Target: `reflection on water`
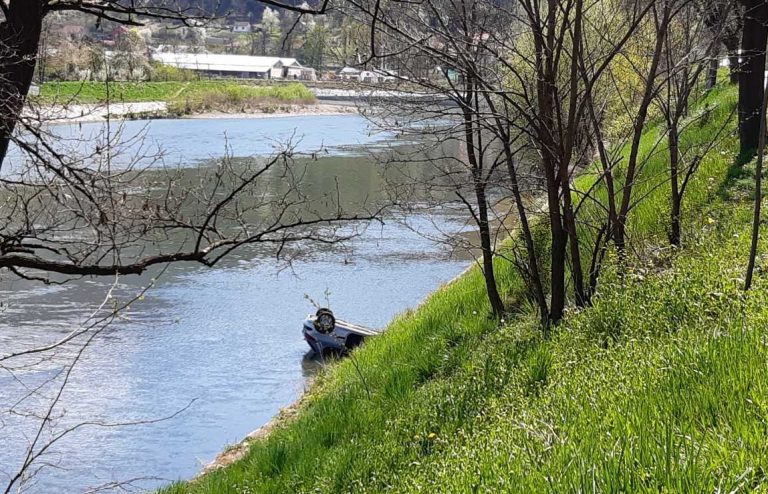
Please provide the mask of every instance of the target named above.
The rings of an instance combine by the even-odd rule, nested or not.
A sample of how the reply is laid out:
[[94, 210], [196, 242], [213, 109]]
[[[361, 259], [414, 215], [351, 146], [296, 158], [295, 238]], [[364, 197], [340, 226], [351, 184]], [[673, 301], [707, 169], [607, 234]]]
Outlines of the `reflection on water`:
[[[366, 119], [358, 115], [320, 115], [262, 119], [196, 119], [114, 122], [108, 126], [103, 123], [85, 123], [70, 125], [57, 125], [49, 127], [50, 139], [55, 139], [59, 150], [71, 155], [92, 156], [97, 149], [103, 149], [109, 135], [109, 143], [121, 142], [112, 153], [112, 164], [141, 163], [148, 166], [188, 166], [220, 156], [226, 152], [234, 156], [246, 156], [267, 155], [284, 148], [289, 142], [298, 153], [312, 153], [322, 150], [322, 154], [350, 155], [372, 150], [391, 138], [391, 134], [374, 130]], [[3, 168], [12, 169], [20, 159], [20, 150], [12, 148]]]
[[[297, 247], [296, 258], [290, 268], [278, 264], [268, 249], [244, 249], [214, 270], [187, 265], [172, 265], [146, 297], [134, 304], [126, 314], [95, 341], [71, 377], [55, 421], [59, 429], [87, 420], [107, 423], [140, 421], [165, 417], [190, 406], [171, 420], [130, 427], [86, 427], [53, 446], [46, 460], [62, 468], [44, 470], [28, 492], [80, 492], [93, 485], [144, 477], [137, 485], [148, 488], [175, 479], [191, 477], [226, 445], [236, 441], [265, 422], [302, 392], [308, 375], [316, 371], [318, 362], [305, 359], [307, 348], [300, 331], [303, 318], [314, 309], [304, 295], [322, 303], [327, 300], [339, 317], [376, 328], [385, 325], [395, 314], [414, 305], [441, 283], [453, 277], [466, 266], [413, 230], [460, 229], [460, 222], [440, 214], [428, 217], [415, 216], [409, 219], [410, 229], [392, 220], [373, 225], [342, 248]], [[0, 315], [0, 353], [62, 337], [103, 299], [112, 280], [84, 279], [62, 286], [46, 287], [19, 280], [4, 279], [0, 285], [0, 295], [8, 304]], [[313, 164], [301, 185], [307, 190], [326, 191], [341, 183], [352, 204], [385, 194], [378, 168], [365, 158], [329, 155]], [[163, 140], [173, 137], [172, 144], [198, 158], [222, 145], [224, 138], [212, 139], [213, 131], [201, 121], [153, 122], [152, 137]], [[35, 423], [19, 415], [3, 415], [0, 426], [4, 446], [0, 450], [0, 484], [4, 484], [4, 473], [16, 469]], [[54, 361], [30, 371], [22, 371], [23, 383], [16, 382], [6, 373], [0, 373], [0, 409], [5, 409], [32, 387], [54, 377], [62, 368]], [[351, 142], [351, 135], [339, 135], [362, 124], [358, 116], [334, 117], [334, 128], [328, 129], [328, 117], [311, 117], [312, 127], [303, 128], [307, 142]], [[214, 121], [208, 124], [235, 133], [245, 128], [265, 134], [284, 124], [276, 119], [238, 122]], [[156, 273], [121, 280], [115, 296], [122, 299], [139, 292]], [[167, 130], [155, 130], [155, 123], [172, 126]]]

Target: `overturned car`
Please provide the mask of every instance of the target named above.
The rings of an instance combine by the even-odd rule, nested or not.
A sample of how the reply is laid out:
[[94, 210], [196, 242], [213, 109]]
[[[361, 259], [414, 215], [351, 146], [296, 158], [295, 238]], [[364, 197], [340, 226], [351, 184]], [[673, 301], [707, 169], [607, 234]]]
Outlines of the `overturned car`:
[[325, 355], [329, 353], [345, 353], [359, 346], [367, 337], [379, 335], [380, 331], [336, 319], [332, 311], [321, 307], [314, 315], [308, 316], [303, 325], [303, 333], [305, 339], [313, 351], [320, 355]]

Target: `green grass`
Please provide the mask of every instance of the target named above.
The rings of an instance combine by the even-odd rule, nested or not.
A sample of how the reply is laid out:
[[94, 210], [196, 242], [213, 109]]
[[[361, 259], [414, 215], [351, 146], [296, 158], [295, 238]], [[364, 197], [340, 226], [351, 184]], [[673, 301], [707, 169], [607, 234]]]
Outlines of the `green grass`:
[[113, 82], [109, 83], [97, 82], [50, 82], [43, 84], [40, 88], [40, 101], [51, 104], [56, 103], [68, 103], [72, 102], [84, 104], [107, 102], [108, 97], [111, 102], [129, 102], [166, 101], [178, 93], [185, 91], [188, 85], [210, 84], [208, 81], [190, 83], [180, 82]]
[[127, 102], [164, 101], [177, 110], [181, 109], [210, 111], [221, 109], [211, 105], [247, 106], [285, 104], [309, 104], [315, 101], [314, 95], [302, 84], [297, 83], [263, 86], [244, 85], [229, 81], [206, 80], [183, 82], [113, 82], [109, 83], [97, 82], [51, 82], [42, 84], [38, 101], [47, 104], [64, 104], [75, 103], [84, 104], [103, 103], [108, 100], [114, 103]]
[[[705, 160], [685, 202], [685, 248], [678, 252], [663, 248], [667, 218], [665, 186], [657, 186], [666, 166], [663, 152], [648, 153], [659, 132], [651, 128], [643, 140], [648, 159], [639, 191], [649, 196], [631, 220], [632, 240], [648, 254], [635, 263], [629, 276], [618, 276], [610, 256], [593, 307], [569, 314], [547, 342], [540, 338], [535, 315], [525, 301], [523, 284], [510, 264], [497, 260], [500, 289], [518, 311], [500, 326], [487, 318], [488, 308], [480, 274], [475, 270], [433, 294], [420, 308], [396, 318], [383, 336], [373, 340], [320, 376], [296, 417], [276, 429], [267, 439], [257, 442], [243, 460], [192, 483], [178, 483], [165, 489], [166, 493], [361, 492], [739, 492], [764, 489], [768, 467], [768, 350], [765, 343], [768, 306], [764, 281], [745, 298], [739, 290], [747, 252], [749, 224], [748, 184], [730, 178], [736, 143], [731, 131]], [[698, 111], [708, 105], [712, 112], [691, 127], [684, 137], [692, 147], [709, 141], [728, 117], [735, 100], [735, 90], [726, 87], [705, 99]], [[577, 184], [583, 188], [591, 177], [584, 175]]]

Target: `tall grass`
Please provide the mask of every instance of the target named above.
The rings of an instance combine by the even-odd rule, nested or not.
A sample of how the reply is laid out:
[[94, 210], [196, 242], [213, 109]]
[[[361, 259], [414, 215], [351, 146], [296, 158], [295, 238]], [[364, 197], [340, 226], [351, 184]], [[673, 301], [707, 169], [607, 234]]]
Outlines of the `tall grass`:
[[314, 104], [316, 100], [314, 94], [303, 85], [298, 83], [274, 86], [247, 86], [231, 83], [189, 91], [169, 103], [169, 112], [176, 114], [186, 114], [218, 111], [229, 112], [245, 112], [255, 110], [267, 112], [273, 112], [285, 106]]
[[[319, 377], [297, 417], [254, 445], [243, 460], [194, 482], [174, 484], [165, 493], [290, 492], [732, 492], [765, 489], [768, 460], [768, 367], [764, 332], [768, 319], [765, 283], [745, 297], [739, 289], [749, 226], [748, 206], [721, 193], [735, 155], [735, 139], [731, 133], [705, 161], [686, 198], [686, 247], [681, 253], [659, 248], [632, 267], [630, 275], [618, 276], [609, 257], [593, 307], [568, 316], [549, 341], [540, 340], [535, 314], [522, 302], [518, 313], [500, 327], [488, 319], [481, 275], [476, 270], [436, 292], [423, 306], [392, 321], [386, 333], [355, 352], [356, 367], [344, 360]], [[648, 197], [630, 221], [634, 238], [659, 246], [667, 220], [665, 185], [656, 179], [666, 171], [663, 153], [650, 153], [659, 131], [651, 129], [643, 140], [648, 159], [638, 190]], [[730, 114], [736, 92], [725, 88], [704, 101], [713, 111], [684, 137], [692, 145], [710, 140]], [[497, 261], [500, 289], [510, 299], [523, 300], [524, 285], [508, 262]], [[590, 177], [583, 176], [578, 186], [586, 187]]]
[[[695, 218], [708, 203], [710, 192], [722, 182], [720, 175], [731, 167], [737, 148], [736, 141], [732, 138], [735, 127], [733, 113], [737, 100], [737, 94], [733, 87], [719, 86], [701, 99], [681, 125], [680, 148], [685, 151], [688, 162], [697, 154], [701, 154], [715, 140], [715, 145], [702, 161], [683, 198], [682, 225], [684, 229], [691, 224], [686, 218]], [[666, 241], [670, 209], [669, 157], [663, 124], [650, 126], [641, 142], [639, 167], [640, 171], [633, 188], [633, 202], [637, 202], [630, 214], [627, 229], [634, 246], [639, 248], [654, 247]], [[576, 189], [586, 192], [602, 172], [596, 167], [576, 179]], [[583, 210], [583, 217], [593, 224], [605, 218], [605, 210], [588, 203]], [[605, 188], [597, 187], [595, 197], [602, 204], [606, 204], [607, 200]], [[624, 182], [623, 170], [619, 167], [616, 171], [616, 189], [620, 190]], [[589, 238], [590, 232], [584, 230], [579, 233], [585, 239]], [[629, 150], [627, 145], [622, 151], [622, 156], [626, 156]]]

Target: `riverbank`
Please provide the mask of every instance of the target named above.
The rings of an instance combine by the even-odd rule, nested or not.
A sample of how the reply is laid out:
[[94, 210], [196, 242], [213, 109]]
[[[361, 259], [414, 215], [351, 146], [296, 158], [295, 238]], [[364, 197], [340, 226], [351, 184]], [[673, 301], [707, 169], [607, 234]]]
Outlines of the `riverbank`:
[[111, 82], [89, 81], [47, 82], [40, 86], [38, 95], [30, 98], [41, 106], [76, 104], [103, 104], [107, 102], [118, 103], [134, 103], [163, 101], [168, 102], [193, 99], [202, 94], [236, 88], [245, 91], [252, 91], [252, 94], [281, 99], [313, 97], [307, 87], [301, 83], [289, 82], [277, 85], [253, 85], [243, 81], [231, 80], [196, 80], [192, 81], [142, 82]]
[[338, 115], [356, 112], [356, 108], [349, 104], [319, 104], [315, 94], [301, 83], [288, 83], [277, 85], [251, 85], [240, 82], [207, 80], [184, 82], [145, 82], [137, 83], [65, 82], [44, 84], [38, 96], [30, 98], [30, 104], [25, 112], [27, 117], [55, 123], [97, 122], [112, 119], [132, 120], [141, 119], [186, 118], [257, 118], [320, 115]]
[[249, 111], [227, 111], [180, 114], [170, 111], [167, 103], [160, 101], [148, 102], [97, 104], [74, 104], [63, 106], [32, 107], [26, 110], [26, 117], [53, 124], [103, 122], [108, 119], [117, 120], [147, 120], [177, 118], [194, 119], [255, 119], [297, 117], [320, 115], [328, 116], [356, 114], [358, 110], [356, 106], [337, 104], [285, 105], [266, 108], [255, 108]]
[[[768, 351], [762, 341], [768, 322], [768, 290], [763, 280], [745, 297], [740, 289], [749, 238], [749, 168], [732, 168], [737, 147], [734, 135], [727, 135], [703, 161], [685, 196], [686, 247], [678, 252], [664, 246], [668, 190], [648, 182], [639, 186], [638, 195], [648, 194], [631, 219], [633, 238], [642, 238], [643, 255], [633, 266], [631, 278], [617, 276], [610, 255], [600, 285], [612, 288], [598, 294], [591, 308], [570, 314], [549, 340], [540, 339], [536, 317], [525, 300], [525, 285], [509, 262], [497, 260], [499, 286], [509, 305], [517, 308], [500, 327], [488, 318], [481, 274], [475, 269], [432, 295], [419, 309], [396, 318], [384, 334], [319, 376], [296, 413], [253, 443], [243, 459], [191, 482], [172, 485], [164, 493], [272, 492], [420, 492], [665, 491], [698, 492], [730, 491], [763, 485], [768, 462], [764, 444], [768, 387]], [[705, 99], [708, 116], [692, 124], [685, 136], [686, 144], [709, 143], [732, 114], [737, 95], [733, 88], [722, 88]], [[650, 129], [644, 138], [652, 152], [642, 172], [649, 177], [663, 173], [667, 165], [664, 149], [651, 145], [658, 137], [658, 129]], [[593, 177], [588, 172], [575, 185], [585, 188]]]
[[[210, 270], [182, 263], [158, 280], [150, 294], [131, 307], [130, 318], [115, 322], [108, 338], [100, 338], [60, 404], [71, 421], [89, 421], [97, 410], [101, 420], [116, 423], [138, 418], [162, 418], [195, 403], [174, 419], [139, 427], [98, 428], [73, 435], [57, 445], [58, 467], [40, 472], [32, 489], [37, 492], [87, 492], [110, 480], [137, 479], [134, 490], [151, 491], [175, 479], [195, 477], [203, 463], [272, 418], [283, 407], [297, 399], [317, 372], [318, 362], [304, 357], [309, 349], [300, 332], [302, 318], [314, 310], [305, 294], [318, 301], [327, 299], [339, 315], [368, 326], [383, 327], [395, 314], [409, 307], [464, 269], [467, 263], [452, 260], [450, 250], [423, 237], [461, 228], [451, 211], [438, 211], [440, 216], [413, 215], [412, 220], [421, 226], [421, 234], [393, 220], [365, 231], [346, 242], [344, 249], [318, 244], [310, 250], [290, 250], [291, 267], [275, 261], [270, 249], [244, 249], [233, 252], [223, 264]], [[278, 144], [294, 137], [295, 170], [302, 172], [302, 196], [308, 204], [327, 205], [329, 176], [334, 190], [339, 189], [346, 212], [364, 211], [364, 204], [379, 204], [387, 198], [387, 181], [369, 151], [399, 144], [389, 135], [370, 132], [365, 117], [353, 115], [263, 120], [169, 120], [124, 122], [111, 128], [127, 137], [141, 134], [146, 145], [161, 147], [168, 169], [147, 165], [142, 174], [159, 188], [166, 178], [181, 184], [199, 184], [199, 167], [227, 155], [245, 164], [255, 162], [248, 157], [271, 155]], [[8, 344], [7, 353], [50, 338], [52, 328], [70, 328], [79, 323], [84, 307], [103, 299], [114, 279], [79, 279], [60, 287], [7, 279], [3, 290], [14, 309], [0, 326], [0, 340]], [[0, 452], [0, 464], [12, 467], [25, 455], [24, 418], [4, 421], [4, 446]], [[79, 141], [104, 131], [103, 124], [86, 124], [50, 129], [60, 136], [74, 135]], [[120, 294], [136, 294], [151, 283], [155, 273], [121, 279]], [[279, 195], [289, 186], [279, 170], [264, 176], [263, 190]], [[0, 381], [0, 402], [9, 404], [16, 391], [23, 393], [23, 383]], [[172, 249], [173, 241], [158, 239], [157, 249]], [[417, 194], [406, 199], [421, 204], [425, 197]], [[401, 279], [408, 279], [408, 286], [399, 286]], [[98, 137], [87, 150], [99, 145]], [[419, 170], [417, 163], [407, 169]]]

